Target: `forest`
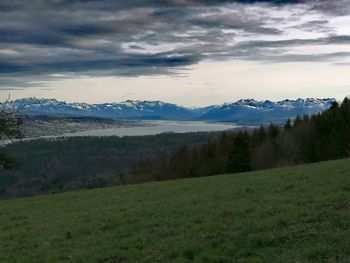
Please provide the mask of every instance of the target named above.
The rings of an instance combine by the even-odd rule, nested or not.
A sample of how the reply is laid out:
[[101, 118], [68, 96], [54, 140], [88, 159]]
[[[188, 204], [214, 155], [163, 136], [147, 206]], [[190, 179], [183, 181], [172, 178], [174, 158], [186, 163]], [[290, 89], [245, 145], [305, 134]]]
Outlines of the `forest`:
[[255, 129], [236, 132], [223, 132], [219, 138], [213, 138], [203, 145], [191, 149], [188, 145], [184, 145], [172, 154], [162, 152], [155, 158], [147, 158], [140, 161], [130, 174], [131, 178], [142, 180], [162, 180], [192, 177], [197, 177], [228, 173], [237, 173], [263, 169], [310, 163], [348, 157], [350, 153], [350, 98], [345, 98], [341, 104], [334, 102], [330, 108], [324, 112], [312, 115], [297, 116], [294, 120], [288, 119], [283, 126], [278, 126], [272, 123], [267, 126], [261, 126]]
[[51, 139], [39, 139], [12, 143], [0, 149], [0, 153], [7, 156], [9, 160], [15, 160], [14, 166], [9, 171], [0, 166], [0, 199], [46, 193], [67, 191], [75, 189], [92, 188], [126, 183], [126, 177], [124, 180], [124, 174], [136, 165], [138, 161], [147, 157], [151, 158], [161, 152], [170, 153], [182, 145], [188, 145], [192, 147], [203, 144], [209, 140], [220, 135], [219, 133], [191, 133], [181, 134], [171, 133], [152, 136], [106, 137], [75, 137]]
[[6, 170], [0, 166], [0, 199], [86, 188], [93, 188], [114, 185], [127, 184], [183, 178], [208, 176], [227, 173], [236, 173], [317, 162], [321, 161], [348, 157], [350, 152], [350, 99], [346, 97], [342, 103], [335, 103], [326, 111], [313, 115], [297, 116], [294, 120], [288, 119], [283, 126], [272, 124], [253, 129], [249, 129], [210, 133], [194, 133], [182, 134], [170, 133], [153, 136], [117, 137], [84, 137], [53, 139], [49, 140], [45, 139], [19, 142], [7, 145], [2, 151], [16, 161], [14, 169]]

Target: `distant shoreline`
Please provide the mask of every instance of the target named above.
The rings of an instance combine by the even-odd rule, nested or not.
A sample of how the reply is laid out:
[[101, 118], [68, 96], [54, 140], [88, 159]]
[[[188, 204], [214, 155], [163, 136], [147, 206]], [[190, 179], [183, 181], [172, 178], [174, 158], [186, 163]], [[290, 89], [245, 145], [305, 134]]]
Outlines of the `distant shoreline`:
[[243, 127], [234, 124], [222, 123], [207, 122], [201, 121], [181, 121], [161, 120], [153, 121], [143, 120], [141, 121], [136, 121], [131, 125], [116, 125], [112, 127], [106, 127], [96, 128], [96, 127], [70, 132], [64, 132], [60, 134], [56, 134], [44, 135], [36, 137], [28, 137], [23, 139], [24, 141], [28, 140], [43, 139], [59, 138], [70, 137], [97, 137], [116, 136], [120, 137], [129, 136], [137, 136], [154, 135], [164, 133], [175, 133], [198, 132], [211, 132], [228, 130], [240, 127]]

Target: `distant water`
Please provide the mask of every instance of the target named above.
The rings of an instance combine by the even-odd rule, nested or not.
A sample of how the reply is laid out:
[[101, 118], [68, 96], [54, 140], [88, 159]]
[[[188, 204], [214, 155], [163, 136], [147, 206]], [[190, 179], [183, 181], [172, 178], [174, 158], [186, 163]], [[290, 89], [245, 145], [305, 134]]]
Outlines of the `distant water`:
[[152, 135], [164, 133], [177, 133], [198, 132], [221, 131], [227, 130], [239, 127], [233, 124], [217, 123], [213, 123], [197, 121], [140, 121], [140, 125], [136, 125], [131, 127], [119, 127], [111, 128], [95, 129], [70, 133], [66, 133], [58, 137], [96, 136], [117, 136], [121, 137], [126, 136], [135, 136]]

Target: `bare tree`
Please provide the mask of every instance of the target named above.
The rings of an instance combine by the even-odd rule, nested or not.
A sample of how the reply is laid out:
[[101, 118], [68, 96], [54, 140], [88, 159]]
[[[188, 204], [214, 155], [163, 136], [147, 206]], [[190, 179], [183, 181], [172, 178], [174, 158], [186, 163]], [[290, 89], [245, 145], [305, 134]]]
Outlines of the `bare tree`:
[[[6, 143], [6, 142], [10, 142], [17, 139], [24, 138], [20, 130], [20, 126], [22, 122], [21, 118], [17, 115], [17, 110], [9, 105], [8, 101], [4, 102], [5, 103], [0, 103], [0, 151]], [[10, 169], [15, 162], [4, 153], [0, 152], [0, 166], [4, 167], [6, 169]]]

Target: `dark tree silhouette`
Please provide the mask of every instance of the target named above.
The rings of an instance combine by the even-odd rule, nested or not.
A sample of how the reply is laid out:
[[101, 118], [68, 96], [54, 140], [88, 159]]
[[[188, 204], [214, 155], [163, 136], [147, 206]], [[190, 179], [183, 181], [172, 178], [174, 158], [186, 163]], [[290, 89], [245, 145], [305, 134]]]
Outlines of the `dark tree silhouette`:
[[287, 130], [291, 129], [292, 127], [292, 122], [290, 118], [288, 118], [284, 126], [284, 129]]
[[242, 132], [238, 133], [234, 140], [233, 144], [233, 148], [230, 154], [229, 155], [227, 168], [227, 172], [234, 173], [250, 171], [251, 169], [251, 159], [249, 145], [247, 135], [246, 133]]
[[[169, 155], [167, 162], [157, 158], [149, 161], [156, 169], [151, 172], [158, 174], [154, 178], [161, 180], [168, 179], [167, 175], [171, 175], [171, 178], [206, 176], [225, 173], [234, 173], [292, 165], [349, 157], [350, 153], [350, 99], [346, 97], [342, 103], [334, 102], [328, 110], [312, 115], [298, 116], [294, 119], [287, 119], [284, 125], [272, 124], [239, 132], [226, 132], [202, 145], [191, 148], [181, 148]], [[160, 169], [158, 163], [166, 163]]]
[[[19, 128], [22, 123], [22, 121], [17, 114], [16, 110], [8, 106], [6, 102], [4, 103], [0, 103], [0, 151], [2, 147], [7, 141], [11, 141], [15, 139], [19, 139], [23, 137], [21, 132]], [[12, 168], [14, 164], [14, 160], [13, 160], [4, 153], [0, 152], [0, 165], [6, 169]]]

